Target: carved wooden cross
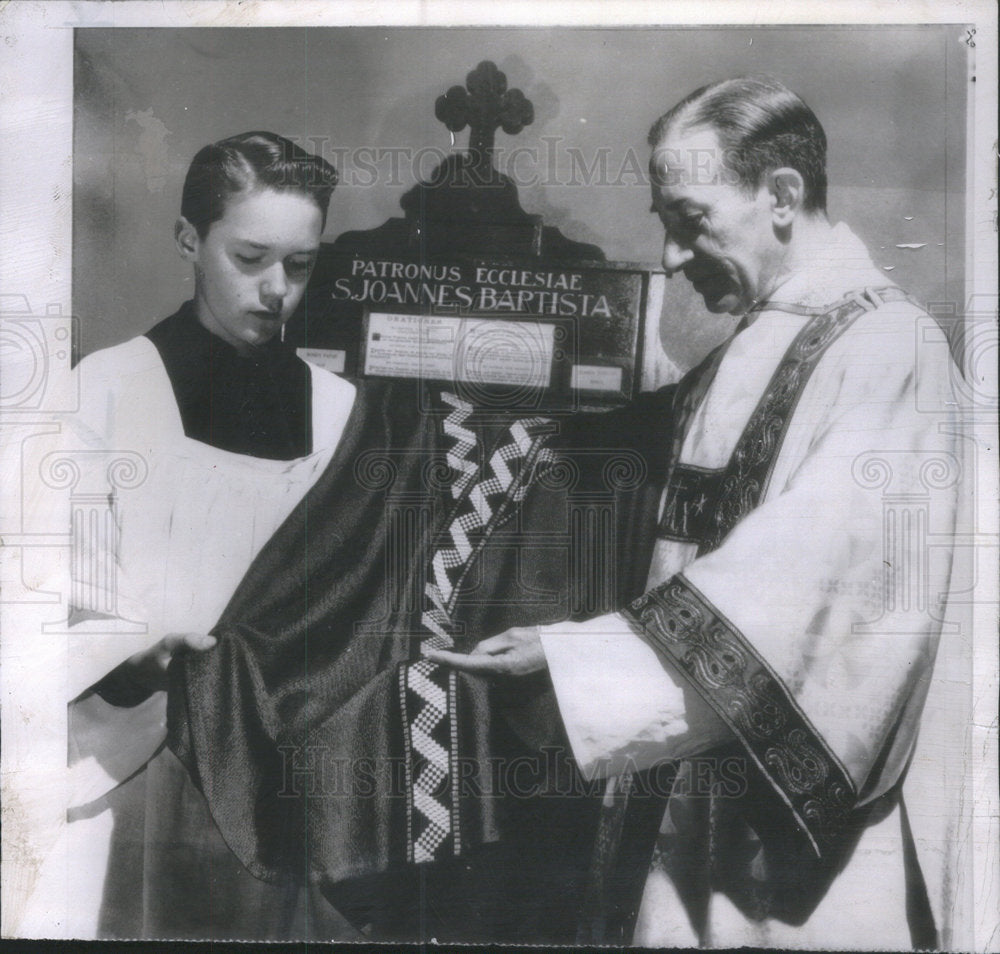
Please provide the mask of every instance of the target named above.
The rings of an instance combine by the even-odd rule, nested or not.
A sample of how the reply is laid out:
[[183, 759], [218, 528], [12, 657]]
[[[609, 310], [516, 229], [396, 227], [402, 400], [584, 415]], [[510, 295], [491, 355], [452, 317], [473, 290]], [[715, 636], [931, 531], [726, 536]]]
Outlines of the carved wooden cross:
[[466, 87], [455, 85], [435, 101], [435, 115], [452, 132], [462, 131], [467, 124], [470, 128], [469, 150], [477, 167], [491, 164], [496, 130], [499, 126], [508, 134], [516, 134], [533, 122], [533, 105], [519, 89], [507, 89], [507, 76], [490, 61], [483, 61], [466, 77]]

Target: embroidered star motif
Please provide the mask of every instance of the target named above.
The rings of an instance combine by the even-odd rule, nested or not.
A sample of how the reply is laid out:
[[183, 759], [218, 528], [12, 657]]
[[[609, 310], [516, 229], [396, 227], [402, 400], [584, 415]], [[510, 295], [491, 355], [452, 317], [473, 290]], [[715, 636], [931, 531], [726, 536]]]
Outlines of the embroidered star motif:
[[708, 498], [703, 492], [697, 501], [693, 505], [696, 514], [700, 515], [702, 513]]

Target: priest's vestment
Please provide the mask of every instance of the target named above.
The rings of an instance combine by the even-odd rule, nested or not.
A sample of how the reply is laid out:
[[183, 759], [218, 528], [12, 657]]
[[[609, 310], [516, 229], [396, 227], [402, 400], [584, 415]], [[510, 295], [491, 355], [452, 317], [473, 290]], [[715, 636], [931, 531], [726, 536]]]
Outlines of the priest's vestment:
[[[632, 860], [645, 884], [634, 925], [634, 943], [649, 945], [844, 947], [952, 945], [957, 859], [954, 822], [961, 805], [948, 788], [961, 782], [962, 709], [953, 704], [962, 641], [945, 617], [960, 461], [956, 448], [948, 350], [930, 347], [932, 319], [881, 276], [854, 235], [839, 225], [830, 244], [811, 266], [793, 274], [741, 324], [735, 335], [681, 382], [674, 406], [676, 434], [659, 511], [658, 535], [644, 594], [622, 610], [576, 627], [547, 627], [542, 639], [560, 710], [578, 763], [589, 777], [611, 777], [595, 872], [610, 884], [615, 846], [627, 840], [633, 810], [658, 798], [664, 808], [658, 832]], [[611, 903], [596, 896], [585, 939], [599, 939], [615, 919]]]

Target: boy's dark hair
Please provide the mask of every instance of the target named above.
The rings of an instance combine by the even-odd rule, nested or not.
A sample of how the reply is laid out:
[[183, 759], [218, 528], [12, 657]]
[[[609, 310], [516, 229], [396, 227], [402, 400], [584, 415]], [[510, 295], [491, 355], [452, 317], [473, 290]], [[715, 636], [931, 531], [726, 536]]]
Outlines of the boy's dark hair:
[[265, 131], [253, 131], [230, 137], [204, 147], [195, 155], [188, 170], [183, 187], [181, 213], [195, 228], [202, 239], [206, 236], [212, 223], [223, 218], [229, 197], [260, 187], [297, 192], [313, 199], [321, 211], [324, 228], [331, 194], [337, 182], [337, 170], [323, 158], [311, 154], [284, 137]]

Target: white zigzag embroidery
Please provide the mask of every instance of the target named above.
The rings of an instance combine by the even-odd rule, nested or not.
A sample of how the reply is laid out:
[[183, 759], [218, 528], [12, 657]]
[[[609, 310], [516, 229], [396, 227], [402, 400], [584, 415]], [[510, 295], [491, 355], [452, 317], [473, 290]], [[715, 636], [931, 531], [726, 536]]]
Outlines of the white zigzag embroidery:
[[451, 490], [452, 496], [457, 499], [464, 490], [470, 480], [475, 476], [477, 469], [475, 462], [467, 459], [467, 454], [476, 447], [475, 435], [463, 425], [474, 410], [473, 406], [448, 392], [442, 392], [441, 396], [444, 402], [455, 409], [443, 421], [443, 432], [456, 440], [455, 446], [446, 452], [447, 463], [462, 475], [453, 484]]
[[[465, 567], [475, 550], [468, 534], [487, 528], [496, 513], [489, 499], [500, 494], [500, 502], [513, 486], [512, 501], [523, 501], [529, 482], [510, 468], [509, 463], [527, 457], [534, 443], [527, 427], [544, 419], [534, 418], [515, 422], [510, 428], [511, 441], [496, 449], [487, 464], [491, 473], [471, 488], [467, 498], [453, 518], [447, 532], [450, 546], [440, 548], [431, 559], [431, 578], [424, 588], [430, 605], [422, 613], [422, 622], [432, 635], [423, 641], [422, 649], [447, 649], [455, 645], [450, 634], [450, 612], [456, 583], [448, 572]], [[454, 671], [448, 674], [450, 688], [448, 692], [429, 677], [442, 667], [423, 659], [406, 666], [406, 686], [424, 703], [409, 726], [412, 748], [424, 760], [413, 783], [412, 810], [423, 819], [425, 826], [411, 847], [414, 862], [433, 861], [439, 848], [451, 833], [455, 793], [434, 795], [449, 778], [451, 753], [431, 736], [447, 719], [455, 719], [449, 708], [448, 693], [454, 691]], [[443, 421], [443, 431], [456, 442], [446, 453], [447, 464], [460, 475], [450, 488], [453, 498], [458, 500], [479, 472], [479, 465], [468, 456], [477, 446], [475, 434], [464, 426], [474, 408], [451, 393], [442, 392], [442, 399], [454, 409]], [[537, 460], [552, 460], [552, 454], [543, 448]], [[458, 830], [454, 831], [454, 853], [460, 853]]]

